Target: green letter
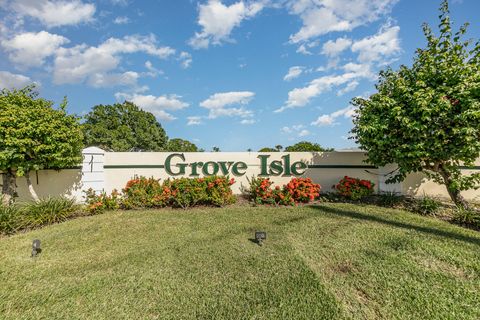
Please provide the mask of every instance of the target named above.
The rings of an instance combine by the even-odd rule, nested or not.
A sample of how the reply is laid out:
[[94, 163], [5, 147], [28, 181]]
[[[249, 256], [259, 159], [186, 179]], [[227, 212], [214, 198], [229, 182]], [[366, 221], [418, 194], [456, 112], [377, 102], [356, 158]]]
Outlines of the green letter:
[[233, 164], [232, 169], [232, 173], [237, 176], [241, 176], [245, 174], [245, 171], [241, 172], [240, 170], [246, 170], [247, 168], [247, 164], [243, 162], [237, 162]]
[[[303, 162], [299, 161], [292, 164], [291, 169], [293, 175], [303, 175], [305, 172], [306, 167], [307, 169], [307, 164], [306, 164]], [[304, 171], [300, 172], [298, 171], [299, 169]]]
[[290, 168], [290, 155], [288, 154], [284, 156], [282, 156], [282, 158], [284, 161], [284, 167], [285, 171], [284, 172], [284, 176], [289, 176], [291, 175]]
[[282, 174], [283, 170], [282, 166], [282, 162], [277, 160], [273, 160], [270, 165], [270, 169], [269, 173], [272, 175], [273, 175], [277, 176]]
[[228, 175], [230, 167], [232, 166], [233, 162], [227, 162], [223, 161], [218, 163], [220, 167], [221, 172], [222, 170], [223, 175]]
[[267, 165], [267, 159], [271, 156], [269, 155], [260, 155], [257, 157], [261, 159], [261, 171], [260, 176], [268, 176]]
[[190, 164], [191, 168], [192, 168], [190, 176], [199, 176], [199, 172], [198, 174], [197, 169], [199, 166], [200, 168], [203, 166], [203, 162], [194, 162]]
[[175, 176], [180, 175], [184, 175], [185, 173], [185, 167], [188, 165], [186, 164], [182, 163], [175, 165], [178, 166], [180, 169], [178, 173], [174, 173], [171, 169], [171, 159], [174, 157], [178, 157], [183, 161], [185, 161], [185, 158], [183, 154], [175, 153], [168, 156], [165, 161], [165, 169], [168, 174], [171, 175]]
[[[206, 162], [203, 167], [203, 172], [205, 176], [214, 175], [216, 175], [218, 173], [219, 167], [217, 163], [212, 161], [208, 161], [210, 162]], [[211, 164], [213, 168], [213, 172], [211, 173], [209, 173], [208, 168]]]

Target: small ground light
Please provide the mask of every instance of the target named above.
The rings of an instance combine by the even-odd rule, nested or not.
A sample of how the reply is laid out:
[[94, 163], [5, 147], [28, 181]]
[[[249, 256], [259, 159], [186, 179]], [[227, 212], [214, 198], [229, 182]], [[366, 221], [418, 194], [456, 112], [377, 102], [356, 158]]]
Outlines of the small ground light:
[[32, 245], [32, 257], [36, 257], [37, 255], [37, 254], [41, 253], [42, 249], [41, 248], [41, 241], [37, 239], [34, 239]]
[[266, 232], [264, 231], [256, 231], [255, 234], [255, 239], [258, 244], [259, 245], [261, 246], [262, 245], [264, 240], [266, 240]]

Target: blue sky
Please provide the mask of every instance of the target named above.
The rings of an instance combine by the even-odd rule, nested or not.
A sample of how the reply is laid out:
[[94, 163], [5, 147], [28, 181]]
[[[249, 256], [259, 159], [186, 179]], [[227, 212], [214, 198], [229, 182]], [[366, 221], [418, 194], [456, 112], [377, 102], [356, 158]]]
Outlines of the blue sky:
[[[280, 144], [286, 146], [302, 140], [308, 140], [339, 149], [355, 147], [354, 141], [347, 139], [353, 110], [349, 103], [352, 97], [369, 95], [374, 92], [374, 84], [379, 70], [388, 66], [395, 68], [400, 64], [411, 64], [415, 48], [425, 46], [421, 26], [424, 21], [437, 28], [439, 0], [233, 0], [206, 0], [202, 1], [174, 0], [145, 1], [119, 0], [87, 1], [28, 0], [0, 0], [0, 87], [18, 87], [37, 81], [42, 96], [58, 103], [67, 95], [69, 102], [69, 111], [81, 115], [87, 113], [94, 105], [130, 101], [155, 114], [170, 138], [185, 138], [208, 150], [217, 145], [223, 151], [242, 151]], [[467, 36], [480, 39], [480, 1], [476, 0], [450, 1], [451, 16], [456, 27], [467, 21], [471, 23]]]

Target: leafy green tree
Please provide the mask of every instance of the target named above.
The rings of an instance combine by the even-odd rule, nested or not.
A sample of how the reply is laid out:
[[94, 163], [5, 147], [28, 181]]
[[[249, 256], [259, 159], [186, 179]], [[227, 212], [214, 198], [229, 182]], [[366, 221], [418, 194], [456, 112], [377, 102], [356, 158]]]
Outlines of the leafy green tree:
[[153, 114], [140, 109], [134, 104], [127, 101], [121, 104], [117, 103], [112, 105], [98, 105], [93, 107], [92, 111], [85, 116], [85, 121], [82, 126], [84, 134], [84, 142], [86, 146], [96, 146], [109, 151], [160, 151], [164, 150], [168, 139], [164, 130]]
[[281, 145], [276, 145], [275, 148], [279, 153], [283, 148], [283, 146]]
[[199, 150], [195, 144], [187, 140], [184, 140], [179, 138], [175, 138], [168, 141], [166, 147], [166, 151], [175, 152], [199, 152]]
[[472, 166], [480, 154], [480, 45], [478, 41], [472, 46], [470, 40], [463, 40], [468, 24], [463, 25], [457, 32], [452, 33], [449, 16], [448, 1], [443, 1], [440, 10], [440, 35], [436, 37], [428, 25], [424, 24], [423, 29], [427, 42], [426, 49], [417, 49], [412, 67], [401, 66], [397, 72], [390, 69], [381, 72], [377, 88], [378, 92], [366, 99], [354, 98], [351, 103], [358, 107], [354, 120], [353, 137], [368, 154], [368, 162], [380, 166], [396, 162], [398, 169], [388, 182], [402, 181], [409, 173], [421, 171], [438, 183], [445, 185], [452, 200], [457, 206], [468, 208], [468, 204], [462, 196], [460, 191], [479, 187], [480, 173], [463, 175], [460, 170], [460, 166]]
[[29, 174], [31, 170], [50, 169], [60, 169], [79, 164], [82, 160], [81, 156], [82, 144], [82, 134], [78, 118], [72, 115], [68, 115], [65, 109], [67, 103], [65, 99], [57, 110], [53, 108], [53, 102], [39, 98], [34, 85], [18, 90], [2, 90], [0, 94], [0, 168], [3, 184], [2, 188], [3, 204], [10, 204], [16, 193], [16, 177], [25, 175], [31, 195], [37, 202], [38, 198], [31, 183]]
[[257, 152], [278, 152], [278, 150], [274, 148], [266, 147], [262, 148]]
[[286, 147], [285, 150], [287, 152], [330, 152], [335, 150], [331, 148], [324, 148], [320, 145], [318, 143], [314, 143], [306, 141], [302, 141], [290, 146]]
[[212, 147], [212, 152], [220, 152], [220, 148], [216, 146]]

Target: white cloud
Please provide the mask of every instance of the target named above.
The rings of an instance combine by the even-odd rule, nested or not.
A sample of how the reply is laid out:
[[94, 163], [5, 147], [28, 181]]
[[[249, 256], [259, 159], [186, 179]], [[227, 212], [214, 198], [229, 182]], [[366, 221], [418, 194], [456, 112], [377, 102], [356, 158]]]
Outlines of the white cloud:
[[339, 38], [334, 41], [330, 40], [325, 43], [322, 47], [322, 49], [321, 53], [330, 57], [334, 57], [336, 56], [343, 51], [351, 46], [352, 42], [352, 40], [345, 37], [341, 37], [343, 38]]
[[30, 32], [19, 34], [10, 39], [1, 41], [1, 44], [8, 53], [9, 59], [13, 62], [19, 64], [20, 66], [33, 67], [38, 67], [44, 64], [46, 58], [54, 54], [59, 49], [61, 45], [68, 43], [68, 39], [62, 36], [43, 31], [36, 33]]
[[298, 77], [301, 75], [304, 69], [304, 67], [300, 66], [292, 66], [294, 67], [290, 67], [288, 73], [284, 76], [283, 80], [288, 81], [289, 81]]
[[151, 77], [155, 77], [160, 74], [164, 74], [164, 72], [163, 71], [158, 69], [154, 67], [151, 61], [146, 61], [145, 64], [145, 66], [149, 71], [145, 73], [146, 75]]
[[55, 1], [51, 0], [14, 0], [11, 5], [12, 9], [22, 16], [29, 16], [38, 19], [43, 24], [48, 27], [55, 27], [67, 25], [75, 25], [81, 23], [92, 21], [96, 8], [94, 4], [90, 3], [85, 3], [79, 0], [64, 1], [64, 0]]
[[[208, 119], [214, 119], [218, 117], [227, 116], [231, 117], [234, 116], [238, 116], [244, 118], [248, 118], [253, 116], [253, 112], [244, 108], [243, 106], [249, 103], [253, 97], [254, 97], [255, 93], [248, 91], [241, 91], [239, 92], [234, 92], [216, 93], [200, 103], [200, 107], [201, 106], [209, 110]], [[227, 108], [227, 106], [238, 105], [241, 107], [233, 107]]]
[[211, 44], [218, 45], [226, 41], [230, 41], [230, 34], [234, 28], [239, 26], [243, 20], [251, 18], [260, 12], [264, 7], [264, 1], [259, 1], [246, 3], [242, 0], [232, 4], [229, 6], [224, 4], [219, 0], [209, 0], [207, 3], [199, 5], [199, 10], [198, 23], [202, 28], [202, 32], [196, 32], [194, 36], [189, 40], [189, 44], [195, 49], [206, 48]]
[[304, 129], [305, 130], [301, 130], [298, 135], [300, 137], [304, 137], [310, 135], [310, 132], [308, 130]]
[[18, 89], [22, 88], [28, 85], [33, 83], [32, 80], [28, 77], [20, 74], [16, 74], [6, 71], [0, 71], [0, 89], [14, 89], [12, 88]]
[[187, 125], [189, 126], [194, 125], [198, 125], [202, 124], [202, 120], [201, 122], [202, 117], [198, 116], [191, 116], [187, 117], [188, 120]]
[[192, 61], [192, 56], [190, 53], [182, 51], [178, 59], [181, 63], [182, 68], [187, 69], [191, 66], [193, 59]]
[[175, 50], [169, 47], [157, 47], [155, 37], [152, 35], [145, 37], [135, 35], [133, 36], [127, 36], [121, 39], [115, 38], [110, 38], [97, 47], [90, 47], [84, 44], [69, 48], [59, 48], [56, 53], [53, 70], [53, 76], [55, 84], [74, 83], [80, 83], [86, 81], [89, 83], [95, 83], [95, 79], [110, 73], [119, 66], [121, 59], [121, 54], [141, 52], [164, 59], [175, 53]]
[[105, 87], [124, 86], [135, 87], [140, 76], [137, 72], [129, 71], [123, 73], [96, 73], [91, 76], [88, 80], [88, 84], [94, 87]]
[[335, 121], [338, 118], [342, 116], [347, 119], [352, 117], [353, 116], [355, 112], [355, 108], [352, 106], [348, 106], [348, 107], [338, 110], [330, 114], [326, 114], [319, 116], [316, 120], [311, 123], [312, 126], [331, 126], [337, 124]]
[[311, 99], [323, 93], [332, 89], [333, 87], [343, 85], [363, 76], [362, 74], [353, 72], [347, 72], [340, 75], [333, 75], [323, 76], [313, 80], [306, 87], [300, 88], [296, 88], [292, 90], [288, 93], [288, 99], [283, 107], [280, 108], [274, 111], [277, 112], [281, 112], [287, 109], [291, 108], [300, 107], [304, 106], [309, 103]]
[[393, 6], [398, 0], [291, 0], [287, 2], [291, 14], [299, 15], [302, 20], [303, 25], [299, 31], [290, 37], [290, 41], [293, 43], [303, 42], [308, 40], [330, 32], [341, 31], [350, 31], [359, 26], [376, 20], [389, 12]]
[[356, 89], [359, 84], [359, 82], [355, 80], [351, 82], [350, 82], [342, 89], [340, 89], [337, 93], [338, 96], [340, 96], [344, 94], [352, 91]]
[[182, 96], [174, 95], [176, 94], [157, 96], [149, 95], [133, 94], [123, 93], [117, 92], [115, 96], [117, 100], [123, 100], [130, 101], [144, 110], [150, 112], [160, 119], [169, 121], [176, 119], [174, 116], [166, 111], [177, 111], [185, 108], [189, 106], [189, 104], [180, 100]]
[[256, 123], [256, 120], [254, 119], [244, 119], [240, 121], [240, 124], [246, 125], [250, 125]]
[[366, 37], [353, 43], [351, 48], [353, 52], [358, 52], [358, 60], [361, 62], [370, 62], [379, 61], [385, 58], [398, 53], [401, 51], [399, 36], [400, 26], [389, 26], [387, 25], [382, 27], [378, 33], [372, 36]]
[[304, 137], [310, 135], [310, 132], [306, 129], [304, 125], [298, 124], [300, 125], [294, 125], [291, 127], [285, 126], [281, 128], [281, 132], [285, 134], [291, 135], [295, 135], [299, 137]]
[[113, 22], [115, 23], [113, 24], [119, 24], [117, 25], [126, 24], [130, 23], [130, 19], [128, 17], [122, 16], [118, 16], [120, 17], [116, 17]]

